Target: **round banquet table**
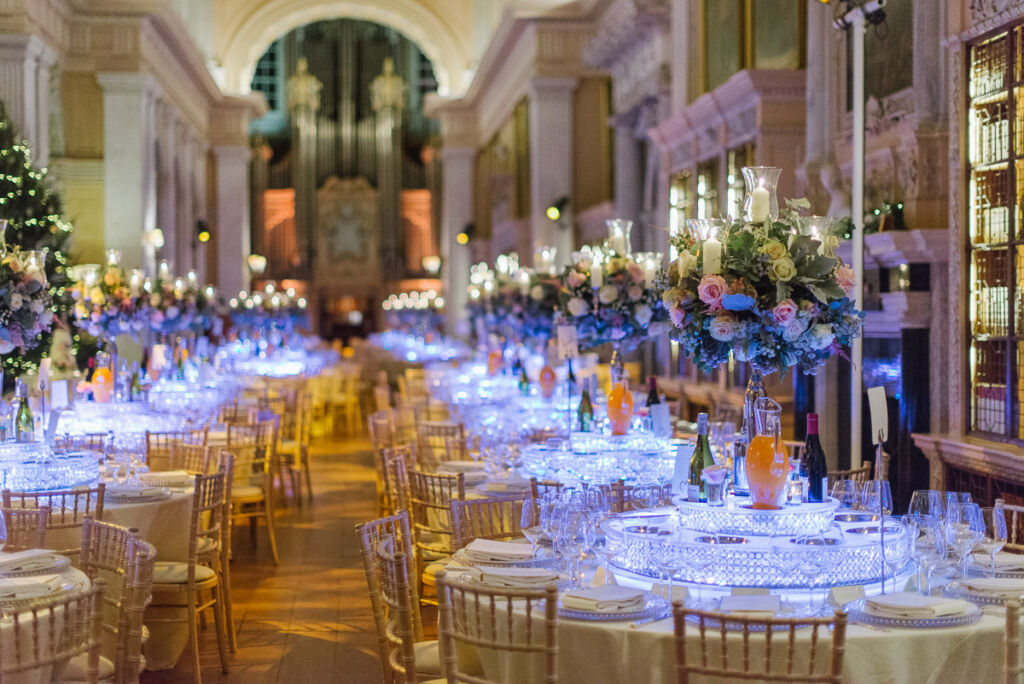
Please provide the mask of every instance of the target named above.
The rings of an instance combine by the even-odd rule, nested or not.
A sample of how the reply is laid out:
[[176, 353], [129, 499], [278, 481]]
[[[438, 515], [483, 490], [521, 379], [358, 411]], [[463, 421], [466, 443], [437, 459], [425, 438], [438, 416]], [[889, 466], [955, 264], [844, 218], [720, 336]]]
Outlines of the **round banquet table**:
[[[4, 675], [4, 684], [46, 684], [51, 681], [53, 666], [44, 666], [22, 672]], [[43, 653], [48, 647], [49, 630], [48, 625], [39, 631], [40, 643], [36, 644], [31, 644], [32, 634], [28, 622], [23, 622], [21, 634], [23, 652], [31, 653], [36, 647]], [[15, 648], [14, 620], [8, 619], [0, 621], [0, 652], [9, 653], [13, 652]], [[73, 582], [79, 589], [88, 589], [91, 585], [87, 576], [79, 570], [73, 567], [69, 567], [61, 573], [67, 580]], [[63, 630], [63, 620], [59, 614], [55, 614], [54, 627], [59, 630]], [[31, 616], [27, 608], [22, 619], [30, 620]], [[0, 587], [4, 579], [0, 578]]]
[[[965, 627], [926, 629], [881, 629], [853, 623], [848, 625], [843, 670], [844, 683], [853, 684], [942, 684], [948, 682], [1002, 682], [1004, 618], [984, 613], [979, 622]], [[676, 682], [672, 617], [634, 628], [629, 621], [613, 622], [595, 622], [560, 619], [558, 625], [558, 666], [560, 682], [587, 684], [591, 682], [639, 681], [672, 684]], [[510, 683], [528, 681], [524, 674], [531, 671], [538, 682], [542, 677], [542, 662], [529, 655], [481, 652], [480, 657], [487, 678]], [[742, 660], [742, 638], [740, 632], [730, 632], [728, 657], [734, 665]], [[751, 663], [763, 663], [765, 636], [751, 634]], [[691, 658], [699, 657], [698, 625], [687, 625], [688, 649]], [[718, 631], [708, 627], [709, 657], [717, 658], [719, 653]], [[827, 638], [818, 643], [816, 663], [827, 664], [831, 645]], [[773, 639], [777, 649], [775, 657], [785, 657], [785, 634], [779, 633]], [[809, 643], [811, 629], [797, 630], [797, 649]], [[543, 614], [534, 616], [534, 629], [543, 633]], [[693, 674], [691, 682], [719, 682], [722, 678], [702, 678]], [[806, 658], [797, 664], [806, 668]]]

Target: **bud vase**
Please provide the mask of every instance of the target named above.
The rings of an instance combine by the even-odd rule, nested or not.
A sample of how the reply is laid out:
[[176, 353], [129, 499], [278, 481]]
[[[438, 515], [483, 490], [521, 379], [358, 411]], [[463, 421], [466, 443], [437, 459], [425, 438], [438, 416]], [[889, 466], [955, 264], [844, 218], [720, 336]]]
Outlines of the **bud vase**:
[[773, 222], [779, 218], [779, 208], [777, 190], [781, 169], [776, 167], [754, 166], [741, 168], [746, 187], [746, 198], [744, 204], [744, 213], [746, 220], [754, 223]]

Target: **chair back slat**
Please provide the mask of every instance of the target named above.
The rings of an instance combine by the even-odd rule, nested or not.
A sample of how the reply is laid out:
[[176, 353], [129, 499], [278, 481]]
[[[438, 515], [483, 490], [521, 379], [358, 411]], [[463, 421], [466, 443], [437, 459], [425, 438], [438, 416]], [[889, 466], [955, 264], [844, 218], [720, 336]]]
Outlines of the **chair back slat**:
[[[475, 583], [465, 583], [450, 579], [443, 570], [436, 576], [439, 610], [439, 643], [443, 670], [447, 673], [449, 682], [468, 682], [474, 684], [497, 684], [497, 682], [471, 670], [459, 655], [471, 649], [528, 657], [529, 661], [518, 673], [522, 681], [542, 681], [548, 684], [555, 684], [558, 678], [557, 661], [557, 587], [553, 583], [542, 589], [497, 588]], [[543, 629], [538, 629], [537, 621], [543, 619]]]
[[526, 497], [497, 497], [485, 499], [452, 500], [450, 504], [453, 538], [455, 549], [461, 549], [475, 539], [508, 539], [522, 536], [520, 524], [522, 509]]
[[411, 448], [406, 446], [385, 449], [381, 455], [380, 469], [379, 473], [382, 487], [382, 495], [385, 508], [388, 514], [393, 514], [400, 510], [410, 508], [410, 490], [408, 468], [412, 458]]
[[211, 448], [203, 444], [193, 444], [182, 442], [174, 442], [170, 448], [167, 470], [183, 470], [196, 474], [209, 474], [212, 460], [212, 453]]
[[411, 560], [403, 551], [394, 537], [385, 537], [378, 543], [376, 556], [380, 590], [380, 599], [386, 610], [385, 636], [388, 650], [387, 666], [396, 682], [417, 683], [415, 657], [415, 631], [412, 614], [416, 607], [412, 605], [409, 579]]
[[0, 512], [7, 532], [7, 539], [2, 551], [10, 553], [31, 549], [45, 548], [45, 537], [51, 510], [49, 506], [41, 506], [34, 509], [12, 508], [0, 508]]
[[422, 551], [446, 554], [454, 553], [453, 532], [450, 511], [451, 501], [465, 499], [464, 473], [452, 474], [425, 473], [419, 470], [413, 470], [409, 472], [410, 498], [413, 525], [416, 531], [417, 547]]
[[[81, 529], [85, 517], [90, 516], [98, 520], [102, 520], [105, 489], [105, 483], [100, 483], [90, 488], [85, 487], [68, 490], [61, 490], [38, 492], [15, 492], [5, 489], [0, 494], [3, 508], [36, 509], [45, 506], [51, 508], [47, 521], [47, 530]], [[53, 549], [65, 555], [77, 556], [80, 551], [80, 543], [73, 547], [64, 549]]]
[[[708, 676], [730, 681], [749, 680], [814, 684], [841, 684], [847, 617], [843, 610], [828, 618], [767, 618], [745, 617], [718, 612], [687, 609], [681, 600], [673, 604], [677, 680], [681, 684], [689, 682], [691, 677]], [[819, 643], [831, 629], [830, 656], [826, 667], [821, 667], [818, 657]], [[796, 644], [796, 631], [810, 629], [806, 647]], [[766, 649], [762, 658], [755, 658], [754, 644]], [[739, 640], [735, 637], [737, 629], [731, 629], [727, 623], [739, 625]], [[773, 636], [780, 633], [787, 635], [782, 644]], [[740, 653], [730, 652], [730, 645], [740, 648]], [[690, 651], [696, 644], [697, 654]]]
[[454, 460], [466, 460], [466, 438], [464, 424], [446, 421], [421, 420], [416, 422], [416, 457], [419, 467], [433, 469], [445, 461]]

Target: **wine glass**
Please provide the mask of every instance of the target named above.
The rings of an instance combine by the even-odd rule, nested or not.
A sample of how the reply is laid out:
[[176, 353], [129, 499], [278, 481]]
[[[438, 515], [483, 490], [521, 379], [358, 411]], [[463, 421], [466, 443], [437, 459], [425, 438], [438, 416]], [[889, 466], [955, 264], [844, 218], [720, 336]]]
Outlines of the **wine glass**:
[[559, 519], [559, 533], [560, 545], [567, 555], [571, 580], [574, 588], [579, 588], [581, 584], [579, 574], [579, 569], [581, 556], [588, 551], [594, 540], [594, 529], [588, 512], [583, 509], [575, 507], [568, 507], [562, 510]]
[[981, 537], [976, 521], [981, 512], [975, 512], [976, 504], [954, 502], [947, 505], [945, 526], [945, 536], [947, 544], [961, 561], [961, 572], [965, 577], [967, 573], [967, 566], [971, 550], [975, 544]]
[[892, 527], [896, 529], [895, 533], [887, 536], [887, 542], [884, 549], [883, 561], [893, 581], [893, 592], [896, 593], [896, 575], [903, 568], [911, 554], [911, 546], [916, 538], [916, 530], [899, 519], [895, 518], [887, 518], [882, 521], [886, 527]]
[[[808, 611], [813, 614], [813, 603], [814, 589], [817, 578], [821, 576], [825, 569], [825, 558], [828, 554], [817, 544], [812, 543], [806, 550], [798, 553], [797, 571], [808, 581]], [[809, 535], [803, 539], [812, 540], [817, 535]]]
[[868, 512], [873, 514], [881, 510], [881, 517], [892, 514], [893, 503], [890, 483], [886, 480], [873, 480], [865, 483], [861, 494], [861, 507]]
[[667, 588], [667, 597], [669, 601], [673, 601], [674, 575], [680, 571], [684, 564], [683, 556], [677, 544], [679, 537], [678, 530], [655, 546], [654, 562], [666, 580]]
[[526, 538], [530, 540], [532, 547], [532, 554], [536, 556], [538, 543], [544, 536], [543, 514], [542, 516], [544, 502], [540, 499], [532, 498], [528, 498], [524, 500], [521, 513], [520, 528]]
[[924, 516], [937, 518], [941, 518], [944, 513], [944, 506], [942, 498], [942, 493], [936, 490], [915, 490], [912, 494], [907, 513], [912, 516]]
[[703, 586], [706, 578], [704, 574], [715, 561], [716, 544], [698, 544], [697, 546], [689, 548], [682, 558], [686, 566], [692, 570], [694, 574], [693, 581], [697, 584], [699, 604], [703, 601]]
[[936, 518], [922, 516], [913, 518], [917, 531], [912, 552], [918, 564], [919, 572], [924, 581], [919, 584], [919, 592], [924, 595], [929, 595], [931, 587], [931, 576], [935, 569], [945, 561], [948, 549], [943, 530], [942, 522]]
[[771, 538], [770, 554], [771, 562], [778, 570], [780, 575], [785, 578], [791, 578], [796, 571], [800, 561], [800, 553], [791, 546], [790, 535], [785, 535], [775, 536]]
[[603, 562], [605, 569], [604, 580], [603, 584], [610, 584], [612, 575], [611, 568], [611, 561], [617, 554], [621, 548], [623, 539], [623, 535], [619, 532], [610, 528], [605, 530], [605, 534], [603, 542], [595, 543], [592, 550]]
[[947, 512], [950, 506], [957, 503], [966, 504], [974, 503], [970, 493], [966, 492], [945, 492], [945, 499]]
[[1008, 530], [1003, 508], [1000, 506], [995, 507], [985, 507], [980, 509], [981, 514], [984, 525], [984, 535], [976, 546], [990, 556], [990, 575], [995, 576], [995, 557], [1008, 541]]
[[857, 508], [861, 500], [861, 490], [860, 483], [853, 480], [839, 480], [833, 486], [832, 493], [832, 497], [839, 502], [840, 508], [847, 509], [853, 509]]
[[662, 488], [658, 484], [651, 482], [646, 482], [635, 485], [630, 496], [634, 509], [650, 509], [659, 506], [661, 502]]

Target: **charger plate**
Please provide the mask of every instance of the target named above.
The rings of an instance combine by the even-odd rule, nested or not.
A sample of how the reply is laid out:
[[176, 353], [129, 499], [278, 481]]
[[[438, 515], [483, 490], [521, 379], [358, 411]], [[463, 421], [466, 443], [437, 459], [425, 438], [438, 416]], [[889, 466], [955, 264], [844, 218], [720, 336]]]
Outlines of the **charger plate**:
[[934, 628], [964, 626], [972, 624], [981, 619], [982, 609], [975, 603], [968, 603], [969, 607], [966, 613], [960, 615], [944, 616], [929, 618], [904, 618], [879, 616], [867, 612], [865, 599], [860, 599], [847, 605], [848, 614], [850, 622], [857, 622], [884, 627], [909, 628]]

